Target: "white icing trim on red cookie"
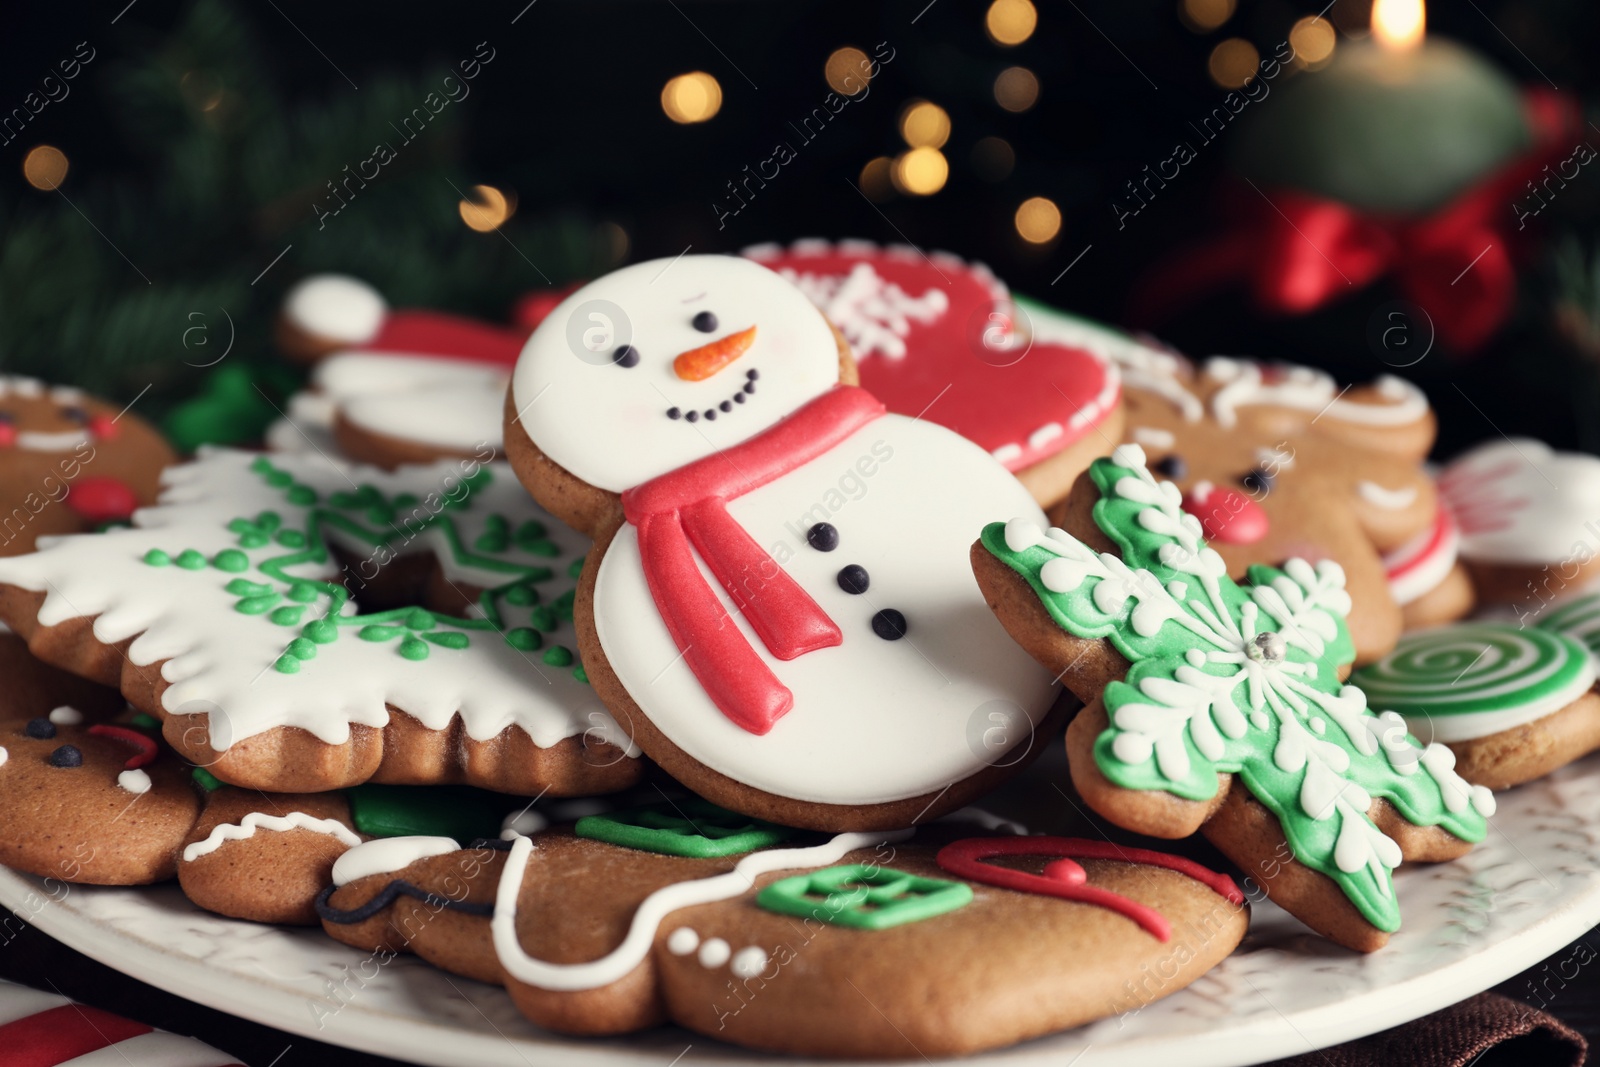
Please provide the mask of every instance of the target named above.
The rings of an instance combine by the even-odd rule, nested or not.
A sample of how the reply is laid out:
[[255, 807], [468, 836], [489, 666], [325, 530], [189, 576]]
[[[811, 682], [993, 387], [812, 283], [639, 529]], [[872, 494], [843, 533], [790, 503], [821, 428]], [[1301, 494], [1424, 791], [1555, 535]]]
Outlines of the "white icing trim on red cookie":
[[1414, 602], [1435, 588], [1448, 577], [1454, 568], [1458, 557], [1459, 534], [1449, 509], [1441, 504], [1436, 510], [1434, 523], [1400, 548], [1383, 557], [1390, 591], [1395, 602], [1402, 606]]
[[335, 861], [331, 874], [333, 886], [340, 887], [372, 875], [399, 871], [420, 860], [460, 850], [461, 846], [453, 839], [440, 836], [415, 835], [395, 838], [381, 838], [356, 844]]
[[[196, 461], [165, 471], [161, 505], [136, 512], [133, 528], [41, 540], [38, 553], [0, 559], [0, 582], [47, 594], [37, 617], [44, 627], [95, 615], [94, 635], [109, 645], [132, 639], [126, 655], [137, 667], [163, 661], [163, 706], [168, 713], [207, 715], [210, 746], [219, 751], [276, 726], [300, 727], [332, 745], [348, 741], [351, 725], [386, 726], [391, 705], [433, 730], [444, 730], [458, 713], [468, 737], [484, 742], [514, 725], [545, 749], [579, 734], [618, 745], [633, 757], [639, 752], [588, 687], [567, 668], [544, 664], [540, 652], [521, 653], [494, 631], [475, 631], [466, 648], [434, 647], [426, 659], [414, 662], [396, 654], [397, 643], [361, 640], [353, 631], [321, 646], [297, 674], [274, 669], [301, 626], [274, 625], [264, 615], [242, 613], [228, 583], [247, 576], [204, 566], [196, 570], [146, 564], [145, 553], [194, 550], [208, 561], [240, 545], [229, 521], [275, 511], [290, 530], [304, 528], [313, 506], [294, 504], [253, 470], [256, 455], [205, 448]], [[426, 519], [448, 494], [467, 497], [467, 505], [446, 511], [468, 548], [490, 532], [490, 517], [499, 516], [513, 532], [524, 522], [539, 522], [558, 554], [550, 558], [513, 544], [501, 555], [510, 563], [547, 566], [555, 576], [538, 587], [546, 604], [576, 586], [566, 567], [585, 553], [588, 542], [534, 505], [505, 463], [482, 466], [491, 476], [480, 488], [461, 492], [467, 465], [449, 462], [388, 472], [346, 464], [316, 455], [272, 457], [272, 463], [315, 492], [320, 500], [368, 484], [391, 499], [405, 492], [419, 499], [412, 513]], [[493, 586], [507, 575], [453, 558], [446, 530], [439, 525], [408, 536], [396, 525], [394, 544], [404, 552], [434, 552], [446, 580], [464, 586]], [[343, 573], [333, 562], [297, 564], [291, 577], [346, 582], [357, 593], [377, 552], [339, 536], [332, 539], [356, 550], [361, 561]], [[246, 553], [252, 561], [249, 577], [262, 580], [253, 564], [287, 551], [275, 544]], [[574, 644], [569, 623], [559, 621], [554, 641]], [[308, 607], [304, 623], [319, 617]]]
[[[852, 851], [910, 838], [913, 830], [839, 834], [826, 843], [810, 847], [761, 850], [743, 857], [731, 870], [718, 875], [668, 885], [651, 893], [635, 911], [628, 933], [617, 948], [598, 960], [574, 964], [556, 964], [527, 955], [517, 934], [517, 904], [529, 858], [536, 845], [531, 838], [515, 840], [502, 869], [491, 926], [496, 955], [506, 974], [522, 983], [553, 991], [578, 991], [600, 988], [623, 978], [648, 956], [663, 920], [681, 908], [731, 899], [749, 891], [762, 874], [785, 870], [810, 870], [831, 865]], [[706, 948], [714, 942], [727, 949], [726, 941], [715, 939], [698, 945], [703, 964]], [[726, 960], [719, 950], [712, 955], [721, 957], [714, 966]]]
[[1438, 479], [1439, 488], [1461, 528], [1461, 556], [1493, 563], [1536, 566], [1577, 559], [1580, 547], [1592, 552], [1600, 525], [1600, 458], [1585, 454], [1557, 452], [1544, 443], [1527, 437], [1489, 442], [1471, 450], [1449, 463]]
[[221, 824], [213, 828], [207, 838], [187, 845], [182, 855], [184, 862], [191, 862], [214, 852], [225, 843], [252, 838], [260, 830], [272, 832], [286, 832], [292, 830], [306, 830], [333, 837], [351, 849], [361, 844], [361, 838], [338, 820], [317, 818], [296, 810], [281, 817], [261, 812], [248, 813], [238, 824]]
[[310, 276], [293, 286], [285, 298], [283, 309], [285, 316], [299, 328], [317, 337], [346, 344], [358, 344], [369, 340], [376, 335], [389, 309], [381, 294], [369, 284], [351, 276], [336, 274]]
[[934, 287], [915, 297], [879, 276], [870, 263], [858, 262], [845, 277], [802, 273], [785, 266], [777, 272], [802, 290], [846, 336], [857, 359], [879, 355], [892, 359], [904, 359], [907, 354], [906, 338], [913, 320], [929, 326], [938, 321], [949, 308], [948, 296]]

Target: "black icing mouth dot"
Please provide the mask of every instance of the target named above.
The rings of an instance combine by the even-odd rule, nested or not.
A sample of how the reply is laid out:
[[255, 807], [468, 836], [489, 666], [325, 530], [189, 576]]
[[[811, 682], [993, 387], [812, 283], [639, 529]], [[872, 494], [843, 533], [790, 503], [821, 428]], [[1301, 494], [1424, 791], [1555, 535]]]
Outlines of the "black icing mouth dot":
[[1240, 484], [1252, 493], [1263, 493], [1272, 489], [1275, 481], [1274, 476], [1263, 469], [1258, 467], [1247, 472], [1240, 480]]
[[710, 333], [716, 330], [718, 326], [718, 319], [711, 311], [701, 311], [692, 318], [692, 325], [695, 330], [704, 333]]
[[28, 721], [24, 729], [26, 736], [36, 739], [54, 739], [57, 734], [56, 726], [46, 718], [35, 718]]
[[1150, 468], [1153, 473], [1170, 480], [1182, 479], [1187, 473], [1187, 464], [1181, 457], [1175, 454], [1170, 454], [1151, 464]]
[[618, 347], [613, 354], [613, 361], [616, 365], [626, 368], [632, 368], [638, 365], [641, 359], [640, 354], [634, 346], [625, 344]]
[[875, 614], [872, 619], [871, 624], [874, 631], [880, 638], [890, 641], [898, 640], [906, 635], [907, 629], [906, 619], [900, 611], [893, 609], [883, 609]]
[[868, 590], [870, 583], [870, 577], [865, 568], [857, 564], [850, 564], [840, 570], [836, 576], [837, 584], [847, 593], [854, 595], [864, 594]]
[[74, 768], [81, 767], [83, 763], [83, 753], [75, 746], [70, 744], [61, 746], [54, 750], [49, 757], [48, 761], [51, 766], [61, 768]]
[[808, 544], [814, 549], [824, 552], [831, 552], [839, 546], [840, 536], [836, 527], [829, 523], [819, 522], [810, 527], [806, 536]]
[[[752, 368], [746, 371], [746, 380], [738, 391], [715, 405], [698, 411], [692, 410], [686, 412], [678, 406], [669, 407], [664, 414], [673, 421], [681, 420], [690, 423], [698, 422], [702, 418], [708, 421], [715, 421], [720, 413], [731, 413], [737, 405], [746, 404], [748, 397], [756, 393], [756, 382], [759, 377], [759, 370]], [[633, 366], [639, 361], [636, 351], [633, 356], [633, 362], [622, 364], [626, 366]], [[622, 346], [617, 352], [632, 348], [630, 346]]]

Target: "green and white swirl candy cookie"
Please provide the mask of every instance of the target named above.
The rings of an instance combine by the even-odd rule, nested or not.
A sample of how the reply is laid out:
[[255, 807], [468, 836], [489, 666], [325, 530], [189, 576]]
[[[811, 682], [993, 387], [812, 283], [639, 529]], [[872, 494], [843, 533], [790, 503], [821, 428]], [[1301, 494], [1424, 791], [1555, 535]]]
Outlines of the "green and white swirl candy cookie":
[[1534, 627], [1491, 621], [1460, 623], [1406, 634], [1391, 654], [1354, 672], [1350, 680], [1365, 692], [1373, 709], [1397, 712], [1420, 739], [1442, 742], [1457, 754], [1457, 772], [1468, 781], [1500, 789], [1535, 778], [1600, 747], [1600, 698], [1593, 693], [1596, 680], [1595, 659], [1578, 635], [1600, 636], [1589, 631], [1600, 617], [1600, 598], [1588, 598], [1558, 611]]

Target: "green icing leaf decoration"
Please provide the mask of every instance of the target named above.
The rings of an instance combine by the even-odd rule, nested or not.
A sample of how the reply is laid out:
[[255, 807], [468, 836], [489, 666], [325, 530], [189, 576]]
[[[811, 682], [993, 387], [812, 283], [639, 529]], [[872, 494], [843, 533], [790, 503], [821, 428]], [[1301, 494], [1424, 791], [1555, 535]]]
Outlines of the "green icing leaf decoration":
[[1355, 657], [1344, 619], [1350, 604], [1338, 564], [1289, 560], [1282, 569], [1253, 566], [1244, 585], [1233, 582], [1221, 557], [1204, 542], [1199, 521], [1182, 510], [1178, 487], [1152, 478], [1139, 447], [1126, 445], [1091, 465], [1091, 477], [1101, 493], [1092, 517], [1121, 554], [1098, 553], [1069, 534], [1022, 519], [987, 526], [981, 538], [988, 551], [1024, 578], [1058, 626], [1081, 638], [1104, 638], [1133, 665], [1125, 679], [1108, 685], [1103, 696], [1110, 725], [1095, 742], [1095, 762], [1108, 779], [1123, 788], [1162, 791], [1200, 802], [1215, 796], [1218, 772], [1233, 773], [1277, 816], [1297, 860], [1332, 878], [1373, 926], [1391, 932], [1401, 924], [1391, 878], [1401, 851], [1366, 815], [1375, 797], [1385, 798], [1414, 825], [1438, 825], [1469, 843], [1483, 839], [1493, 795], [1454, 774], [1454, 755], [1441, 745], [1421, 746], [1394, 711], [1374, 716], [1361, 689], [1339, 683], [1338, 671]]
[[923, 877], [873, 865], [853, 864], [832, 867], [783, 879], [764, 888], [756, 898], [757, 905], [769, 911], [865, 930], [880, 930], [927, 919], [958, 909], [974, 899], [971, 886], [963, 882]]
[[653, 853], [699, 858], [730, 856], [777, 844], [793, 835], [797, 831], [761, 820], [733, 813], [699, 798], [689, 798], [676, 802], [662, 802], [579, 818], [573, 830], [577, 836]]

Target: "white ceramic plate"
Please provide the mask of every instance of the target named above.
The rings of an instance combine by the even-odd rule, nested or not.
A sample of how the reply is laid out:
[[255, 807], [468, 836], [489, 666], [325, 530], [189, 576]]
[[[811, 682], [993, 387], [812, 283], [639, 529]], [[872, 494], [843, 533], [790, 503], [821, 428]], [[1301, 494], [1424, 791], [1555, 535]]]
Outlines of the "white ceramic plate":
[[[1064, 1067], [1091, 1047], [1093, 1067], [1181, 1062], [1188, 1067], [1233, 1067], [1301, 1053], [1395, 1026], [1477, 993], [1536, 963], [1600, 923], [1600, 761], [1600, 755], [1502, 797], [1488, 839], [1465, 858], [1447, 865], [1404, 867], [1396, 878], [1406, 923], [1384, 951], [1362, 957], [1317, 938], [1270, 903], [1256, 907], [1250, 936], [1238, 952], [1191, 987], [1133, 1013], [980, 1057], [975, 1063]], [[55, 901], [41, 881], [0, 870], [0, 902], [69, 946], [141, 980], [226, 1012], [316, 1039], [422, 1064], [520, 1067], [543, 1062], [661, 1066], [689, 1049], [680, 1062], [776, 1063], [674, 1028], [604, 1041], [566, 1039], [540, 1031], [517, 1014], [504, 990], [457, 978], [404, 956], [383, 966], [313, 930], [294, 931], [217, 918], [190, 905], [176, 888], [114, 889], [53, 885]], [[1084, 832], [1051, 782], [1065, 779], [1064, 759], [1048, 758], [1012, 787], [994, 809], [1018, 817], [1027, 810], [1059, 813], [1055, 819], [1034, 819], [1035, 830]]]

